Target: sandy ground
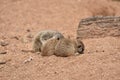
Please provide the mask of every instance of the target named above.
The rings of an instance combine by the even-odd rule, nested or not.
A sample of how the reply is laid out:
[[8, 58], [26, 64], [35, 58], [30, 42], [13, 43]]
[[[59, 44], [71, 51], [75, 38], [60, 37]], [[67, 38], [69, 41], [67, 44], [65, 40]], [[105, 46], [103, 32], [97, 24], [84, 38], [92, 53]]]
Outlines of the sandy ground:
[[[78, 56], [64, 57], [58, 57], [54, 56], [46, 57], [42, 57], [41, 55], [29, 52], [25, 52], [21, 50], [28, 50], [32, 49], [32, 39], [35, 34], [41, 30], [50, 29], [57, 30], [64, 34], [66, 36], [64, 37], [71, 36], [74, 40], [76, 37], [76, 31], [78, 27], [79, 21], [83, 18], [84, 18], [97, 15], [113, 15], [117, 16], [120, 15], [120, 1], [102, 0], [98, 1], [98, 0], [47, 0], [0, 0], [0, 41], [6, 44], [7, 45], [1, 46], [0, 47], [0, 52], [8, 52], [5, 54], [0, 54], [0, 62], [7, 62], [4, 64], [0, 64], [0, 80], [120, 80], [120, 38], [110, 37], [101, 38], [93, 39], [83, 39], [86, 48], [84, 54]], [[30, 62], [26, 62], [26, 60], [30, 60]]]

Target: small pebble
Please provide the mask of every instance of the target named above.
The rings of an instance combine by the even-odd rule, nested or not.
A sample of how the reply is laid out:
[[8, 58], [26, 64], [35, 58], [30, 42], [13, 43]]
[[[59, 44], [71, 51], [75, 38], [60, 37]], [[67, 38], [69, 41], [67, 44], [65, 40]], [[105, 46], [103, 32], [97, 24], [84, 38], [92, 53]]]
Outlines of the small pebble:
[[0, 42], [1, 47], [2, 46], [7, 46], [8, 44], [9, 43], [2, 40]]
[[1, 51], [0, 54], [6, 54], [8, 52], [4, 51]]
[[6, 64], [6, 61], [0, 61], [0, 64]]
[[28, 34], [27, 36], [26, 34], [27, 38], [33, 38], [33, 35], [32, 34]]
[[27, 43], [32, 42], [33, 36], [34, 35], [29, 34], [25, 35], [22, 39], [22, 42], [25, 43]]
[[33, 50], [20, 50], [23, 52], [28, 52], [35, 53]]
[[57, 74], [57, 72], [54, 72], [54, 74]]
[[95, 51], [98, 52], [98, 50]]
[[29, 32], [32, 30], [28, 29], [25, 31]]
[[1, 64], [0, 69], [4, 68], [3, 64], [2, 66]]
[[23, 62], [23, 63], [27, 63], [33, 60], [33, 59], [34, 58], [30, 57]]
[[35, 53], [40, 54], [42, 52], [37, 52]]

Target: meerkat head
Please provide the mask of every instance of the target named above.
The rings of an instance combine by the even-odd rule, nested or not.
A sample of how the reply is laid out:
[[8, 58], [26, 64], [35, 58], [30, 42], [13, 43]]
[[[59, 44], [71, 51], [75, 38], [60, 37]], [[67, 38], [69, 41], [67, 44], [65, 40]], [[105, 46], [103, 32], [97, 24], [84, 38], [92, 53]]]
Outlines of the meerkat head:
[[83, 54], [84, 52], [85, 47], [82, 41], [77, 41], [77, 51], [79, 54]]
[[60, 40], [58, 39], [65, 38], [60, 34], [59, 33], [54, 35], [53, 33], [52, 35], [49, 33], [45, 34], [40, 38], [40, 39], [43, 45], [44, 44], [49, 40], [52, 39]]
[[48, 33], [49, 34], [43, 34], [40, 38], [40, 40], [42, 43], [43, 44], [49, 39], [53, 37], [53, 36]]
[[54, 35], [53, 38], [59, 40], [65, 37], [63, 36], [62, 35], [58, 33], [59, 34]]

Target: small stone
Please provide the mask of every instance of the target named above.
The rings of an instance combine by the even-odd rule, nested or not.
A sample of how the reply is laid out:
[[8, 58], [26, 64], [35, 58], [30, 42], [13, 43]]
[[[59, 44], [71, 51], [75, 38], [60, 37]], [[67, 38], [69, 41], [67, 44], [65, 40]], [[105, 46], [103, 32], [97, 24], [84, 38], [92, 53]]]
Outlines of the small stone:
[[26, 35], [22, 38], [22, 42], [25, 43], [27, 43], [32, 42], [33, 36], [32, 34], [28, 34]]
[[25, 31], [29, 32], [32, 30], [28, 29]]
[[95, 51], [98, 52], [98, 50]]
[[33, 50], [20, 50], [23, 52], [28, 52], [35, 53]]
[[16, 36], [12, 37], [17, 40], [18, 40], [20, 39]]
[[0, 61], [0, 64], [6, 64], [6, 61]]
[[30, 57], [23, 62], [23, 63], [27, 63], [33, 60], [33, 59], [30, 55]]
[[42, 52], [37, 52], [35, 53], [40, 54]]
[[0, 54], [6, 54], [8, 52], [4, 51], [1, 51]]
[[54, 72], [54, 74], [57, 74], [57, 72]]
[[0, 42], [1, 47], [2, 46], [7, 46], [8, 44], [9, 43], [2, 40]]
[[26, 34], [27, 38], [33, 38], [33, 35], [32, 34], [28, 34], [27, 36]]
[[2, 66], [1, 64], [0, 69], [4, 68], [3, 64]]

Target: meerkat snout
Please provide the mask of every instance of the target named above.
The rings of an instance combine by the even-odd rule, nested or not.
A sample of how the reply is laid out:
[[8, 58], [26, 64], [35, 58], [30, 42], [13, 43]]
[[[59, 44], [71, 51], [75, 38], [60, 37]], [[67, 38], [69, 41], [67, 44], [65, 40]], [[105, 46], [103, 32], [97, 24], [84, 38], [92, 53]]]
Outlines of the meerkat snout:
[[83, 54], [84, 52], [85, 47], [82, 41], [77, 41], [77, 51], [79, 54]]

